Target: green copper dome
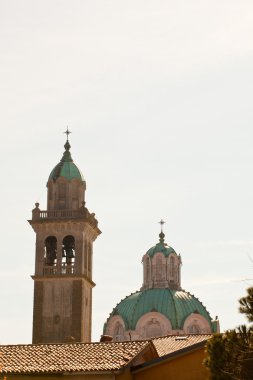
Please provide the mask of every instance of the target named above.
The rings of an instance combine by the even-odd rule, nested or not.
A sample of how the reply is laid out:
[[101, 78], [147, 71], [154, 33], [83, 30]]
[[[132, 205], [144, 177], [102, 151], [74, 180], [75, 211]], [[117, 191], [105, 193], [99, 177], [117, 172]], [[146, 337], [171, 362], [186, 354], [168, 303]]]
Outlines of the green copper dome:
[[65, 151], [61, 160], [54, 168], [51, 172], [49, 177], [49, 181], [50, 180], [56, 181], [58, 177], [63, 177], [70, 181], [70, 180], [75, 179], [77, 179], [81, 181], [84, 181], [83, 175], [76, 165], [74, 164], [73, 160], [69, 151], [70, 147], [71, 147], [68, 140], [64, 146], [65, 147]]
[[195, 313], [202, 315], [209, 323], [211, 329], [214, 330], [209, 313], [200, 301], [194, 295], [182, 290], [172, 290], [168, 288], [152, 288], [142, 291], [138, 291], [123, 299], [113, 310], [109, 318], [113, 317], [115, 315], [121, 316], [124, 321], [126, 330], [135, 330], [137, 322], [144, 314], [155, 311], [161, 313], [170, 320], [173, 330], [182, 329], [185, 320], [190, 314]]
[[[160, 336], [168, 334], [191, 333], [210, 333], [219, 331], [219, 322], [217, 318], [213, 321], [205, 307], [198, 298], [181, 288], [181, 256], [176, 254], [175, 250], [164, 242], [165, 235], [161, 229], [158, 243], [147, 251], [142, 260], [143, 268], [143, 284], [140, 290], [133, 293], [120, 301], [113, 310], [106, 322], [104, 326], [104, 334], [112, 335], [114, 340], [135, 339], [147, 339], [153, 336]], [[161, 227], [165, 223], [162, 219], [160, 223]]]
[[176, 254], [175, 250], [171, 247], [167, 245], [164, 241], [164, 237], [165, 237], [164, 233], [161, 231], [160, 235], [159, 233], [160, 240], [161, 241], [154, 246], [149, 249], [146, 253], [149, 257], [153, 257], [155, 253], [160, 252], [162, 252], [166, 258], [167, 257], [168, 257], [170, 253], [174, 253]]

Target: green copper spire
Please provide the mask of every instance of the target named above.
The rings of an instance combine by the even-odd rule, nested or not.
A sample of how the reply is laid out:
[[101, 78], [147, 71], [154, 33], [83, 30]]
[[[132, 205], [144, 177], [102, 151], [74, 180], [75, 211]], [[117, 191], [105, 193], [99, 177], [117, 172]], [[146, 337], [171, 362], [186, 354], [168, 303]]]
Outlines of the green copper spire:
[[79, 180], [84, 181], [84, 179], [82, 173], [74, 163], [70, 152], [71, 145], [70, 145], [68, 137], [71, 132], [69, 131], [67, 126], [67, 130], [64, 132], [67, 136], [67, 140], [64, 146], [65, 150], [62, 157], [61, 161], [56, 165], [50, 174], [49, 179], [50, 180], [56, 181], [58, 177], [63, 177], [67, 179], [67, 180], [71, 180], [75, 178]]
[[162, 219], [157, 223], [161, 224], [161, 231], [159, 235], [159, 240], [161, 244], [166, 245], [166, 243], [164, 241], [165, 234], [163, 232], [163, 224], [167, 223]]

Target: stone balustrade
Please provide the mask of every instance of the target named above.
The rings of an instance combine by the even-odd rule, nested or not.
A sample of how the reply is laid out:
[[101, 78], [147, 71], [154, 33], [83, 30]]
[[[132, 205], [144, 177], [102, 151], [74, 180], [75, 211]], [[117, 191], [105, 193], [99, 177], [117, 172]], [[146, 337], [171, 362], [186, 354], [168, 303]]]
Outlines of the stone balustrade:
[[61, 219], [59, 220], [68, 219], [85, 219], [92, 225], [96, 227], [97, 227], [98, 223], [94, 213], [90, 213], [87, 208], [83, 206], [78, 209], [74, 209], [54, 210], [41, 210], [39, 209], [39, 205], [40, 204], [36, 203], [36, 207], [32, 211], [32, 222], [36, 221], [49, 220], [54, 220]]
[[50, 219], [65, 218], [78, 218], [82, 217], [86, 214], [85, 211], [86, 210], [80, 209], [76, 210], [54, 210], [50, 211], [46, 210], [40, 211], [38, 215], [39, 219], [47, 219], [52, 218]]
[[60, 267], [56, 265], [44, 265], [43, 270], [43, 275], [47, 276], [48, 275], [65, 275], [74, 274], [74, 263], [68, 264], [62, 263], [62, 265]]

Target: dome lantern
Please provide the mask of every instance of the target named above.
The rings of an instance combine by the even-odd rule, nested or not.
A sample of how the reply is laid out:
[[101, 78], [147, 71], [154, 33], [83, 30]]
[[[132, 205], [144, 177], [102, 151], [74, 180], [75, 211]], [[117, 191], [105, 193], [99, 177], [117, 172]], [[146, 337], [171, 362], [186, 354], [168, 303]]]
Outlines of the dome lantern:
[[180, 281], [181, 275], [181, 260], [180, 255], [177, 255], [176, 251], [165, 242], [165, 235], [162, 228], [165, 222], [162, 219], [159, 223], [161, 224], [161, 231], [159, 235], [159, 242], [154, 246], [149, 249], [143, 257], [142, 261], [143, 265], [143, 283], [142, 290], [153, 288], [167, 288], [175, 290], [181, 289], [181, 285]]

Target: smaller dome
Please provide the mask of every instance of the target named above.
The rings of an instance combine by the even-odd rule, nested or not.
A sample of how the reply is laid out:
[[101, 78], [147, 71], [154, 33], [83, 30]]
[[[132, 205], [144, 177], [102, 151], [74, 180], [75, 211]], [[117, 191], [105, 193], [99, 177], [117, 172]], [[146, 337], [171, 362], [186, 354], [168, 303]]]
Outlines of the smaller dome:
[[149, 249], [146, 253], [148, 256], [153, 257], [155, 253], [160, 252], [162, 252], [163, 253], [166, 258], [167, 256], [168, 258], [169, 254], [174, 253], [176, 254], [175, 250], [171, 247], [167, 245], [167, 244], [163, 242], [159, 242], [154, 246]]
[[162, 230], [159, 235], [159, 243], [149, 249], [146, 253], [149, 257], [153, 257], [155, 253], [159, 252], [163, 253], [165, 257], [168, 257], [170, 253], [174, 253], [176, 254], [175, 250], [171, 247], [167, 245], [164, 240], [165, 236], [165, 235]]
[[75, 179], [77, 179], [81, 181], [85, 181], [82, 174], [78, 167], [74, 164], [73, 160], [69, 151], [70, 147], [71, 147], [68, 140], [64, 146], [65, 147], [65, 151], [61, 160], [54, 168], [51, 172], [48, 180], [51, 180], [56, 181], [58, 177], [63, 177], [70, 181], [70, 180]]

